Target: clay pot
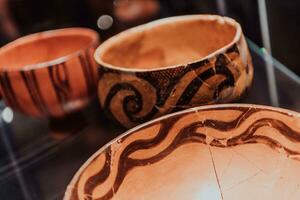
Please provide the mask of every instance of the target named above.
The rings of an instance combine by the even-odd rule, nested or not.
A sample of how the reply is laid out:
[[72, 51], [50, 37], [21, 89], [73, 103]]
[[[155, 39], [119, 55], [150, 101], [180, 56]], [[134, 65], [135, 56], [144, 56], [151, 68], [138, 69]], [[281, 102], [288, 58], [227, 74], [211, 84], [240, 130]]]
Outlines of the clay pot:
[[299, 187], [300, 173], [300, 114], [292, 111], [264, 106], [237, 104], [206, 106], [195, 108], [165, 116], [130, 130], [103, 147], [90, 158], [80, 169], [76, 174], [67, 189], [64, 200], [102, 199], [143, 200], [162, 200], [169, 199], [176, 200], [189, 199], [248, 200], [256, 199], [263, 200], [285, 199], [294, 200], [299, 199], [300, 193]]
[[231, 18], [208, 15], [192, 15], [167, 18], [136, 27], [123, 32], [109, 39], [99, 46], [95, 53], [95, 59], [100, 65], [100, 78], [98, 86], [98, 93], [101, 105], [108, 116], [126, 127], [132, 127], [138, 124], [168, 113], [199, 105], [233, 101], [240, 98], [252, 82], [253, 74], [253, 68], [247, 46], [239, 24]]
[[16, 110], [31, 116], [44, 116], [59, 117], [80, 109], [90, 102], [91, 98], [96, 96], [97, 77], [96, 73], [97, 65], [93, 58], [94, 50], [99, 44], [99, 38], [97, 33], [93, 30], [82, 28], [66, 28], [68, 29], [53, 30], [26, 36], [16, 40], [0, 49], [0, 87], [1, 93], [7, 105]]

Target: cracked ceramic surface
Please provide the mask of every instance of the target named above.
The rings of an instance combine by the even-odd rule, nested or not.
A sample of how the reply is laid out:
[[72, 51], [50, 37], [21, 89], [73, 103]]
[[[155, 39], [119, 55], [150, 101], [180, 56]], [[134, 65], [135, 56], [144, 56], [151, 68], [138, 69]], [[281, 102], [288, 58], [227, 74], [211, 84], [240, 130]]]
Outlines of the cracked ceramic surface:
[[74, 177], [66, 191], [64, 200], [109, 199], [136, 200], [171, 199], [175, 200], [188, 199], [221, 199], [226, 200], [251, 199], [266, 200], [299, 199], [300, 193], [300, 114], [287, 110], [263, 106], [240, 104], [224, 104], [226, 105], [205, 106], [184, 111], [163, 117], [130, 130], [96, 152], [81, 168]]
[[97, 65], [93, 58], [94, 50], [99, 44], [99, 38], [97, 33], [93, 30], [82, 28], [66, 28], [38, 33], [23, 37], [5, 46], [0, 49], [0, 86], [1, 94], [7, 105], [13, 108], [14, 110], [19, 111], [28, 115], [38, 117], [43, 116], [60, 117], [80, 109], [88, 104], [92, 98], [96, 96], [97, 75], [96, 71]]
[[98, 92], [100, 103], [105, 113], [113, 120], [126, 127], [132, 127], [138, 124], [171, 112], [198, 105], [229, 102], [240, 98], [251, 84], [253, 76], [253, 68], [248, 48], [239, 24], [230, 18], [210, 15], [192, 15], [167, 18], [136, 27], [123, 32], [111, 38], [100, 45], [95, 54], [95, 59], [100, 65], [99, 72], [100, 78], [98, 86]]

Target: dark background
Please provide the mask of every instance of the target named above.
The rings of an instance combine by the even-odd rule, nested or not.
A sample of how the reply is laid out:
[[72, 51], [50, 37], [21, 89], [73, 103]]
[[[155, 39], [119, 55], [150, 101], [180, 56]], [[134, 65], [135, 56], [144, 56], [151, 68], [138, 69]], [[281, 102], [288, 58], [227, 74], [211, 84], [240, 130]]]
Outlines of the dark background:
[[[90, 27], [98, 31], [103, 40], [127, 28], [159, 18], [177, 15], [206, 13], [215, 14], [220, 14], [217, 4], [217, 0], [15, 0], [14, 0], [0, 0], [0, 44], [1, 46], [21, 36], [35, 32], [58, 28], [76, 26]], [[295, 72], [300, 75], [300, 67], [297, 61], [300, 56], [300, 52], [298, 48], [300, 41], [299, 37], [300, 33], [300, 1], [296, 0], [290, 0], [286, 1], [280, 0], [266, 0], [271, 40], [272, 55]], [[232, 17], [241, 23], [245, 35], [261, 47], [262, 45], [257, 0], [224, 0], [225, 4], [225, 15]], [[142, 12], [130, 21], [122, 19], [117, 13], [119, 7], [124, 6], [123, 15], [131, 15], [132, 4], [139, 5], [147, 1], [153, 1], [158, 7], [147, 14]], [[97, 19], [104, 14], [109, 15], [113, 18], [113, 24], [108, 30], [102, 30], [97, 27]]]
[[[33, 119], [15, 113], [14, 120], [11, 124], [0, 125], [0, 200], [21, 200], [62, 199], [66, 186], [76, 171], [88, 157], [111, 139], [124, 131], [119, 130], [103, 117], [102, 113], [94, 110], [100, 110], [96, 101], [88, 109], [83, 111], [76, 120], [64, 124], [67, 128], [59, 124], [58, 129], [54, 129], [47, 120]], [[217, 0], [130, 0], [119, 0], [115, 1], [107, 0], [0, 0], [0, 47], [21, 36], [40, 31], [58, 28], [76, 26], [90, 27], [98, 31], [103, 40], [127, 28], [159, 18], [176, 15], [202, 13], [219, 14]], [[300, 75], [300, 67], [297, 60], [300, 55], [298, 50], [300, 30], [300, 19], [299, 14], [300, 0], [267, 0], [267, 6], [273, 55]], [[226, 4], [226, 15], [234, 18], [241, 23], [245, 35], [261, 47], [262, 44], [257, 2], [262, 0], [224, 0]], [[242, 103], [250, 103], [271, 105], [266, 73], [264, 58], [251, 48], [253, 63], [256, 67], [253, 88]], [[299, 83], [286, 74], [276, 68], [275, 70], [279, 99], [279, 106], [299, 111]], [[107, 14], [113, 18], [113, 25], [105, 31], [96, 26], [99, 17]], [[146, 5], [150, 6], [149, 1], [153, 4], [156, 9], [135, 13], [131, 10], [137, 10]], [[4, 109], [3, 101], [0, 101], [0, 111]], [[131, 16], [131, 21], [123, 17]], [[4, 142], [5, 137], [9, 142]], [[132, 3], [128, 6], [128, 1]]]

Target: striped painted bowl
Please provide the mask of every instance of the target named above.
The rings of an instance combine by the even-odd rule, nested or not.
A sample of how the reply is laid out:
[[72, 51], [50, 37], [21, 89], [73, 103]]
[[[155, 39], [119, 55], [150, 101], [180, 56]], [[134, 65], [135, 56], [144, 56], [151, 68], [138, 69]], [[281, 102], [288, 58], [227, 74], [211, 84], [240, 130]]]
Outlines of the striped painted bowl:
[[240, 98], [251, 84], [253, 76], [253, 68], [249, 52], [240, 25], [231, 18], [209, 15], [191, 15], [167, 18], [156, 21], [127, 30], [107, 40], [99, 46], [95, 54], [95, 59], [100, 65], [100, 74], [98, 88], [99, 99], [105, 113], [113, 120], [126, 127], [131, 127], [162, 115], [185, 108], [193, 107], [198, 105], [229, 102]]
[[94, 51], [99, 44], [99, 38], [97, 33], [93, 30], [82, 28], [67, 28], [65, 29], [53, 30], [34, 34], [20, 38], [5, 46], [0, 49], [0, 88], [1, 94], [7, 105], [16, 110], [31, 116], [44, 116], [59, 117], [79, 109], [89, 103], [92, 97], [96, 96], [97, 75], [96, 71], [97, 65], [93, 58]]
[[80, 168], [67, 188], [64, 200], [80, 200], [93, 199], [102, 200], [106, 199], [139, 200], [163, 200], [167, 199], [178, 200], [196, 200], [200, 199], [207, 200], [221, 199], [226, 200], [254, 199], [263, 200], [280, 200], [284, 199], [295, 200], [300, 198], [300, 114], [287, 110], [264, 106], [241, 104], [223, 104], [194, 108], [168, 115], [142, 125], [130, 130], [103, 147], [97, 152]]

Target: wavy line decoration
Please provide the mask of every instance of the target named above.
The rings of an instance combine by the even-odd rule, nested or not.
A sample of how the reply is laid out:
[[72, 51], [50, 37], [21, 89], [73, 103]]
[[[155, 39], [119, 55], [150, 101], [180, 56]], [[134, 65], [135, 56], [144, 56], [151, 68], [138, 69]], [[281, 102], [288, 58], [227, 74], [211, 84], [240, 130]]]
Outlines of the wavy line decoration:
[[250, 148], [257, 148], [258, 145], [262, 145], [271, 149], [289, 159], [300, 162], [300, 117], [282, 110], [276, 110], [266, 107], [258, 106], [219, 106], [215, 107], [211, 106], [197, 111], [182, 112], [149, 124], [130, 132], [125, 136], [114, 142], [104, 150], [97, 153], [93, 160], [90, 160], [80, 171], [73, 180], [69, 187], [71, 190], [67, 190], [65, 199], [77, 200], [98, 199], [96, 200], [112, 199], [118, 192], [130, 174], [139, 170], [148, 169], [153, 166], [163, 162], [168, 159], [176, 159], [176, 156], [182, 147], [192, 144], [202, 145], [201, 149], [207, 146], [224, 149], [231, 151], [240, 146], [251, 145]]
[[60, 65], [55, 65], [51, 67], [48, 68], [49, 76], [52, 84], [55, 89], [57, 98], [60, 103], [63, 104], [64, 104], [69, 100], [71, 91], [68, 75], [68, 72], [65, 63], [64, 63]]
[[185, 66], [171, 68], [163, 70], [139, 72], [134, 73], [107, 68], [102, 66], [99, 70], [100, 79], [98, 85], [98, 91], [101, 106], [108, 117], [119, 124], [128, 128], [166, 114], [194, 106], [222, 102], [229, 102], [240, 98], [251, 84], [253, 69], [248, 52], [244, 52], [243, 49], [247, 48], [242, 37], [239, 42], [233, 45], [224, 52], [217, 55], [211, 58], [192, 63]]

